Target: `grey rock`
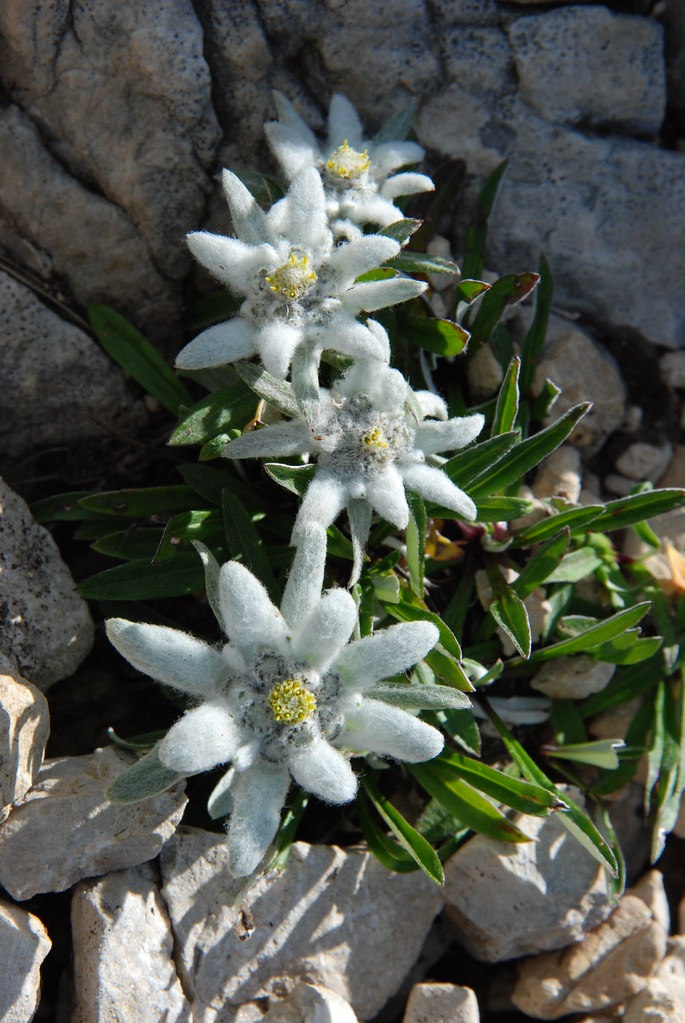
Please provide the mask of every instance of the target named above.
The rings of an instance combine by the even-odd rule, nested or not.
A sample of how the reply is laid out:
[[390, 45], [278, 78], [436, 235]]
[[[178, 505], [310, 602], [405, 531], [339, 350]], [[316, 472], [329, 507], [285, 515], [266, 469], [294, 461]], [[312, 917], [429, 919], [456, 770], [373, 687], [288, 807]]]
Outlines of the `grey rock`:
[[653, 976], [649, 978], [643, 990], [628, 1001], [622, 1018], [624, 1023], [681, 1023], [685, 1016], [685, 938], [675, 937], [669, 940], [666, 954]]
[[505, 33], [499, 28], [464, 27], [459, 26], [447, 32], [441, 41], [448, 78], [470, 92], [497, 98], [514, 89], [516, 82], [511, 49]]
[[81, 880], [139, 864], [154, 858], [179, 824], [186, 802], [181, 784], [139, 804], [111, 804], [104, 793], [116, 777], [135, 760], [132, 755], [107, 747], [87, 756], [45, 760], [36, 782], [21, 806], [16, 807], [0, 828], [0, 882], [15, 899], [27, 899], [38, 893], [63, 891]]
[[135, 433], [148, 418], [143, 401], [135, 399], [122, 373], [95, 341], [76, 326], [63, 320], [37, 299], [31, 290], [0, 271], [0, 355], [5, 367], [3, 388], [0, 395], [0, 445], [8, 458], [16, 459], [43, 447], [84, 444], [113, 432]]
[[191, 1009], [183, 994], [173, 960], [173, 941], [169, 920], [151, 868], [146, 865], [112, 873], [97, 881], [80, 883], [74, 891], [71, 914], [76, 1002], [73, 1018], [74, 1023], [107, 1023], [112, 1020], [124, 1020], [128, 1023], [149, 1023], [154, 1020], [181, 1023], [191, 1020]]
[[4, 1023], [27, 1023], [34, 1018], [40, 994], [40, 967], [51, 947], [51, 942], [41, 921], [34, 915], [5, 901], [0, 901], [0, 1020]]
[[635, 480], [616, 473], [609, 473], [604, 479], [604, 488], [611, 493], [622, 497], [628, 495], [635, 486]]
[[653, 869], [648, 871], [633, 885], [625, 892], [642, 900], [651, 912], [653, 917], [662, 927], [668, 935], [670, 928], [670, 913], [667, 894], [665, 890], [663, 876], [660, 871]]
[[74, 592], [74, 583], [50, 534], [34, 522], [24, 501], [0, 479], [0, 604], [4, 621], [0, 641], [0, 651], [11, 665], [43, 691], [55, 682], [72, 674], [90, 650], [93, 640], [93, 624], [85, 601]]
[[[244, 883], [228, 874], [226, 838], [183, 826], [165, 846], [160, 861], [164, 884], [162, 889], [174, 930], [181, 979], [204, 1023], [210, 1023], [241, 1004], [263, 997], [286, 997], [301, 979], [328, 987], [348, 1001], [360, 1019], [370, 1019], [395, 992], [417, 958], [429, 928], [443, 901], [440, 891], [421, 874], [391, 874], [367, 853], [347, 853], [335, 847], [294, 844], [284, 874], [260, 878], [251, 888], [240, 912], [233, 904]], [[255, 928], [248, 943], [238, 939], [249, 918]]]
[[437, 31], [440, 36], [454, 26], [471, 25], [480, 26], [497, 25], [500, 19], [501, 11], [496, 0], [430, 0], [429, 6]]
[[415, 985], [410, 995], [402, 1023], [479, 1023], [480, 1017], [477, 999], [472, 989], [447, 983], [436, 983], [428, 982]]
[[628, 447], [616, 461], [615, 465], [619, 472], [633, 480], [648, 480], [655, 482], [660, 478], [670, 463], [673, 456], [673, 447], [667, 442], [660, 446], [640, 442], [636, 442]]
[[254, 1006], [259, 1014], [254, 1017], [254, 1023], [331, 1023], [358, 1023], [358, 1019], [348, 1002], [335, 992], [322, 986], [302, 983], [296, 986], [290, 995], [283, 999], [270, 1000], [269, 1008], [265, 1015], [260, 1012], [256, 1003], [247, 1003], [236, 1012], [235, 1023], [248, 1023], [247, 1009]]
[[659, 367], [662, 378], [666, 384], [680, 390], [685, 390], [685, 351], [672, 351], [664, 354], [659, 361]]
[[665, 21], [665, 49], [669, 100], [681, 116], [685, 108], [685, 9], [679, 0], [666, 0]]
[[576, 940], [607, 917], [610, 907], [604, 870], [575, 840], [556, 816], [540, 818], [518, 816], [514, 820], [533, 841], [509, 846], [477, 835], [457, 851], [445, 865], [447, 915], [454, 925], [456, 938], [476, 959], [494, 962], [563, 947]]
[[34, 686], [22, 678], [0, 673], [0, 822], [4, 819], [12, 805], [21, 801], [33, 783], [41, 765], [50, 727], [48, 704], [43, 694]]
[[615, 665], [600, 661], [588, 655], [582, 655], [561, 657], [547, 663], [535, 674], [530, 683], [531, 687], [547, 696], [557, 699], [581, 699], [603, 690], [614, 675]]
[[582, 486], [581, 477], [581, 460], [579, 451], [570, 445], [564, 444], [553, 452], [544, 460], [532, 486], [532, 491], [535, 497], [539, 499], [551, 497], [562, 497], [573, 504], [578, 503]]
[[662, 25], [650, 18], [611, 13], [605, 6], [567, 7], [558, 10], [518, 18], [509, 27], [509, 36], [517, 71], [521, 98], [549, 121], [637, 135], [651, 135], [659, 131], [665, 113], [666, 88]]

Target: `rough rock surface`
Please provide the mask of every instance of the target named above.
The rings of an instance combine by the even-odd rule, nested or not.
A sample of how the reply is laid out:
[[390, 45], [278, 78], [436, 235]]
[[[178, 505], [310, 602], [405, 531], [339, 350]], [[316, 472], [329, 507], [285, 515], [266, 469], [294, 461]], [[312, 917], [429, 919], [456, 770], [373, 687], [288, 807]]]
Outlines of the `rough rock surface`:
[[50, 534], [34, 522], [24, 501], [0, 479], [0, 605], [3, 626], [0, 632], [0, 651], [12, 667], [43, 691], [55, 682], [72, 674], [90, 650], [93, 640], [93, 624], [85, 601], [74, 592], [74, 583]]
[[649, 978], [646, 987], [627, 1003], [623, 1016], [623, 1023], [680, 1023], [685, 1017], [685, 938], [675, 937], [669, 940], [666, 954], [653, 976]]
[[570, 445], [564, 444], [548, 456], [537, 473], [532, 489], [534, 496], [539, 499], [557, 496], [561, 497], [574, 504], [578, 502], [581, 490], [581, 460], [579, 451]]
[[478, 1003], [474, 992], [469, 988], [446, 983], [428, 983], [415, 984], [410, 995], [402, 1023], [479, 1023], [480, 1018]]
[[131, 755], [111, 748], [97, 750], [90, 756], [60, 758], [44, 761], [36, 783], [21, 806], [16, 807], [0, 828], [0, 882], [15, 899], [27, 899], [38, 893], [64, 891], [78, 881], [139, 864], [154, 858], [177, 827], [186, 804], [182, 786], [176, 786], [157, 796], [139, 803], [126, 805], [110, 803], [104, 793], [112, 782], [133, 760]]
[[358, 1023], [358, 1018], [347, 1001], [330, 989], [319, 985], [300, 983], [285, 999], [271, 999], [268, 1010], [264, 1016], [255, 1003], [246, 1003], [235, 1013], [235, 1023], [247, 1023], [247, 1012], [254, 1006], [257, 1014], [254, 1018], [254, 1023], [316, 1023]]
[[48, 704], [43, 694], [35, 686], [23, 679], [0, 673], [0, 822], [4, 819], [12, 804], [20, 802], [33, 783], [41, 765], [50, 727]]
[[673, 448], [667, 441], [660, 447], [642, 442], [636, 442], [628, 447], [616, 461], [616, 467], [619, 471], [632, 480], [648, 480], [655, 482], [660, 478], [671, 462], [673, 455]]
[[[177, 961], [184, 990], [193, 998], [194, 1009], [208, 1023], [220, 1018], [218, 1013], [263, 996], [288, 994], [302, 978], [329, 987], [348, 1001], [360, 1019], [372, 1018], [396, 990], [416, 959], [433, 919], [442, 905], [442, 893], [421, 874], [389, 874], [370, 854], [346, 853], [336, 847], [294, 844], [285, 874], [261, 879], [248, 891], [246, 909], [240, 914], [232, 905], [244, 882], [228, 875], [226, 838], [183, 826], [165, 846], [160, 859], [163, 881], [162, 893], [167, 904], [178, 951]], [[240, 941], [240, 933], [255, 926], [249, 941]]]
[[0, 900], [0, 1019], [5, 1023], [28, 1023], [33, 1019], [38, 1003], [40, 992], [40, 967], [51, 947], [51, 942], [43, 925], [37, 917], [16, 906]]
[[604, 870], [575, 840], [556, 816], [541, 818], [519, 816], [514, 820], [534, 841], [507, 846], [479, 835], [470, 840], [453, 855], [445, 866], [447, 913], [454, 925], [456, 938], [477, 959], [493, 962], [564, 947], [604, 920], [610, 911]]
[[575, 1012], [600, 1010], [620, 1004], [643, 988], [665, 955], [667, 935], [662, 926], [654, 920], [648, 908], [640, 899], [626, 894], [608, 919], [578, 943], [557, 953], [548, 953], [525, 961], [519, 966], [520, 976], [513, 994], [513, 1001], [521, 1011], [540, 1019], [556, 1019]]
[[63, 320], [38, 300], [30, 289], [0, 271], [0, 358], [4, 365], [2, 390], [0, 396], [0, 446], [6, 458], [19, 458], [30, 452], [55, 446], [84, 444], [113, 430], [131, 434], [146, 420], [144, 402], [135, 399], [122, 373], [95, 341], [76, 326]]
[[530, 681], [531, 687], [554, 699], [582, 699], [604, 689], [614, 674], [615, 665], [600, 661], [588, 655], [578, 655], [558, 658], [544, 665]]
[[173, 960], [173, 942], [169, 920], [151, 868], [145, 865], [112, 873], [100, 880], [81, 884], [75, 889], [72, 902], [72, 925], [76, 1003], [73, 1018], [80, 1023], [103, 1023], [108, 1020], [124, 1020], [128, 1023], [149, 1023], [153, 1020], [165, 1020], [169, 1023], [186, 1023], [191, 1020], [191, 1010], [183, 995]]

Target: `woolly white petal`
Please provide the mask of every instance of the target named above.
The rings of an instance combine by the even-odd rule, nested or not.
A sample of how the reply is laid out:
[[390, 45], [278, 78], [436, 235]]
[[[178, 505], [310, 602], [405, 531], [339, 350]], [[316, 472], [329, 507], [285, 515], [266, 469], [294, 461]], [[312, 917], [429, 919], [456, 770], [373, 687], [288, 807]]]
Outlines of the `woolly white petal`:
[[424, 657], [439, 639], [438, 629], [430, 622], [419, 621], [398, 624], [352, 643], [345, 647], [332, 666], [348, 684], [349, 688], [361, 691], [368, 688], [380, 680], [405, 671]]
[[219, 599], [223, 617], [230, 639], [243, 651], [253, 652], [260, 649], [281, 650], [286, 644], [287, 628], [279, 610], [273, 605], [264, 587], [246, 567], [232, 560], [221, 567], [219, 586]]
[[388, 280], [356, 284], [341, 296], [345, 308], [356, 313], [362, 310], [369, 312], [406, 301], [420, 295], [427, 287], [427, 283], [406, 278], [397, 278]]
[[227, 816], [231, 811], [233, 803], [233, 796], [231, 792], [231, 788], [236, 776], [235, 768], [231, 767], [222, 777], [210, 794], [207, 804], [207, 809], [210, 816], [215, 819]]
[[[323, 326], [308, 330], [307, 335], [309, 339], [320, 347], [343, 353], [355, 359], [369, 359], [387, 362], [390, 354], [388, 336], [381, 326], [370, 319], [365, 326], [352, 318], [341, 314], [333, 316], [329, 323]], [[376, 329], [371, 329], [372, 323]]]
[[218, 279], [228, 286], [231, 291], [245, 296], [251, 288], [258, 272], [264, 267], [273, 265], [278, 259], [278, 254], [272, 246], [266, 244], [256, 245], [247, 244], [239, 239], [218, 235], [206, 231], [190, 232], [186, 237], [187, 244], [195, 258]]
[[302, 169], [315, 164], [318, 159], [318, 146], [309, 142], [300, 134], [277, 122], [269, 122], [264, 125], [264, 131], [269, 145], [274, 155], [280, 164], [288, 180], [292, 180]]
[[337, 744], [359, 751], [367, 751], [413, 763], [429, 760], [438, 755], [443, 747], [445, 741], [439, 731], [404, 710], [372, 699], [363, 699], [360, 708], [347, 714], [344, 731], [335, 739]]
[[357, 277], [370, 270], [378, 267], [395, 256], [400, 250], [400, 244], [393, 239], [379, 235], [367, 235], [358, 240], [338, 246], [329, 259], [329, 263], [333, 268], [338, 286], [342, 289], [348, 287]]
[[359, 579], [364, 560], [366, 542], [369, 538], [372, 511], [371, 506], [366, 500], [351, 499], [348, 503], [347, 507], [353, 551], [353, 568], [348, 586], [352, 587]]
[[285, 201], [287, 205], [287, 219], [285, 227], [285, 234], [289, 241], [317, 251], [329, 241], [330, 236], [323, 185], [318, 171], [311, 166], [301, 171], [292, 182]]
[[345, 589], [333, 589], [325, 594], [311, 613], [302, 623], [293, 638], [292, 647], [295, 658], [311, 662], [319, 671], [324, 671], [347, 643], [357, 621], [357, 609], [354, 599]]
[[298, 421], [290, 421], [271, 425], [246, 433], [230, 442], [224, 450], [223, 455], [229, 458], [249, 458], [283, 456], [306, 453], [312, 448], [312, 435], [306, 424]]
[[245, 740], [245, 736], [228, 709], [223, 699], [215, 699], [189, 711], [171, 728], [159, 746], [159, 758], [163, 765], [174, 771], [187, 775], [211, 769], [232, 759], [237, 750]]
[[220, 651], [202, 641], [173, 628], [145, 623], [137, 623], [115, 618], [106, 622], [106, 629], [108, 637], [117, 650], [138, 670], [155, 679], [183, 692], [197, 696], [213, 694], [227, 677], [227, 666]]
[[[384, 366], [380, 366], [368, 359], [355, 362], [336, 385], [339, 392], [351, 399], [361, 392], [368, 396], [373, 407], [378, 410], [396, 414], [398, 407], [402, 406], [407, 398], [408, 385], [402, 374], [397, 370]], [[376, 333], [376, 321], [368, 320], [366, 325]]]
[[404, 485], [402, 478], [396, 469], [391, 465], [385, 471], [369, 481], [367, 487], [367, 498], [379, 515], [400, 529], [406, 529], [409, 519], [409, 511], [406, 499]]
[[414, 391], [414, 395], [424, 416], [430, 416], [443, 421], [447, 419], [448, 415], [447, 407], [443, 399], [438, 395], [430, 391], [424, 390]]
[[385, 177], [397, 168], [420, 162], [424, 155], [424, 149], [417, 143], [410, 141], [391, 141], [374, 146], [371, 154], [373, 171], [377, 177]]
[[332, 96], [330, 104], [328, 119], [328, 138], [330, 149], [335, 149], [347, 141], [349, 146], [354, 149], [362, 149], [362, 127], [360, 119], [354, 107], [346, 97], [337, 93]]
[[339, 203], [340, 215], [360, 224], [374, 224], [385, 227], [403, 218], [403, 212], [389, 200], [374, 192], [361, 192], [355, 189], [349, 189], [340, 199]]
[[404, 463], [399, 466], [407, 489], [417, 492], [426, 499], [456, 512], [469, 521], [474, 521], [477, 514], [476, 506], [470, 498], [448, 478], [446, 474], [440, 470], [423, 464], [408, 464]]
[[294, 631], [313, 611], [320, 599], [323, 584], [327, 542], [327, 536], [324, 527], [316, 523], [307, 523], [300, 531], [297, 550], [288, 578], [281, 604], [281, 612], [290, 629]]
[[285, 379], [296, 347], [303, 342], [304, 336], [302, 329], [289, 325], [277, 318], [261, 326], [256, 335], [255, 344], [267, 371], [279, 379]]
[[424, 422], [417, 428], [415, 436], [415, 445], [427, 454], [458, 449], [467, 445], [479, 435], [484, 425], [484, 417], [478, 413], [467, 417], [454, 418], [444, 422]]
[[401, 173], [390, 178], [382, 185], [381, 194], [384, 198], [391, 200], [401, 196], [411, 195], [422, 192], [435, 191], [435, 186], [431, 178], [426, 175], [418, 173]]
[[182, 349], [175, 362], [176, 368], [188, 370], [211, 368], [225, 365], [234, 361], [252, 356], [256, 351], [256, 332], [252, 323], [239, 317], [209, 327]]
[[229, 869], [234, 876], [241, 877], [251, 874], [257, 867], [265, 855], [279, 828], [281, 812], [287, 795], [290, 781], [288, 770], [260, 763], [237, 775], [232, 785], [233, 808], [228, 829]]
[[225, 195], [230, 209], [234, 227], [237, 234], [243, 241], [256, 245], [273, 240], [266, 215], [248, 189], [237, 176], [225, 168], [222, 174], [222, 183]]
[[293, 530], [292, 543], [298, 543], [302, 528], [309, 522], [315, 522], [327, 528], [336, 518], [346, 503], [347, 493], [342, 484], [331, 474], [324, 471], [318, 470], [308, 488], [303, 499]]
[[357, 779], [348, 761], [342, 753], [332, 747], [325, 739], [318, 737], [313, 743], [291, 757], [289, 764], [293, 777], [303, 789], [314, 794], [327, 803], [341, 804], [354, 800], [357, 788]]

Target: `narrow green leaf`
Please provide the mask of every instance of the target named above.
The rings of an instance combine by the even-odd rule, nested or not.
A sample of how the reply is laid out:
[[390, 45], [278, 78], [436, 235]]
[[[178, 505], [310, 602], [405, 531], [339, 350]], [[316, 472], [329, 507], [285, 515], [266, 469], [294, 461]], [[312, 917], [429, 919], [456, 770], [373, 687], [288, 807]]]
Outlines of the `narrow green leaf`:
[[284, 871], [293, 845], [300, 822], [309, 802], [308, 794], [298, 789], [290, 798], [277, 835], [273, 846], [274, 854], [267, 866], [265, 872], [276, 871], [280, 874]]
[[455, 775], [467, 781], [475, 788], [485, 793], [500, 803], [524, 814], [544, 816], [561, 805], [555, 793], [544, 787], [532, 782], [521, 780], [487, 765], [471, 757], [459, 754], [451, 750], [444, 750], [432, 763], [433, 768], [447, 778]]
[[504, 454], [521, 440], [520, 431], [515, 430], [495, 437], [472, 446], [449, 459], [441, 468], [457, 486], [465, 489], [481, 474], [495, 465]]
[[467, 230], [465, 246], [465, 254], [462, 270], [465, 278], [477, 278], [482, 275], [483, 267], [483, 252], [487, 235], [488, 222], [502, 178], [507, 166], [507, 161], [503, 161], [491, 174], [487, 179], [479, 195], [472, 220]]
[[411, 491], [407, 491], [407, 501], [410, 513], [406, 534], [407, 561], [411, 588], [419, 597], [423, 597], [424, 587], [425, 547], [426, 522], [427, 524], [426, 511], [421, 496]]
[[400, 602], [386, 606], [385, 611], [398, 621], [406, 622], [421, 621], [429, 621], [437, 627], [440, 633], [440, 643], [447, 653], [457, 661], [461, 661], [462, 653], [460, 645], [456, 637], [444, 621], [437, 615], [424, 606], [418, 606], [408, 603], [404, 598]]
[[363, 787], [373, 804], [376, 810], [393, 833], [399, 844], [416, 862], [428, 877], [439, 885], [444, 885], [444, 874], [442, 866], [436, 852], [423, 836], [410, 825], [400, 813], [380, 791], [369, 777], [363, 777], [362, 782]]
[[685, 490], [679, 489], [660, 489], [633, 495], [613, 501], [607, 503], [603, 513], [593, 521], [593, 531], [609, 531], [625, 528], [638, 522], [667, 512], [681, 506], [685, 501]]
[[412, 274], [416, 273], [425, 274], [460, 274], [459, 266], [452, 261], [425, 253], [412, 250], [404, 250], [387, 262], [388, 266], [404, 273]]
[[527, 610], [523, 602], [510, 587], [506, 587], [492, 604], [489, 611], [497, 623], [509, 637], [522, 657], [529, 659], [531, 650], [531, 636], [530, 623]]
[[214, 461], [222, 456], [229, 442], [241, 434], [241, 431], [236, 430], [232, 430], [228, 433], [223, 433], [212, 438], [202, 445], [198, 457], [200, 462]]
[[490, 288], [490, 284], [479, 280], [463, 279], [459, 281], [456, 290], [456, 303], [457, 315], [459, 315], [461, 304], [467, 307]]
[[523, 498], [500, 496], [480, 497], [477, 502], [477, 522], [495, 522], [516, 520], [528, 514], [532, 508], [532, 501]]
[[450, 685], [464, 692], [472, 692], [474, 688], [459, 663], [450, 656], [435, 648], [424, 657], [425, 663], [441, 678]]
[[[193, 491], [211, 504], [220, 506], [222, 492], [227, 489], [238, 496], [248, 507], [254, 506], [254, 494], [251, 488], [236, 476], [235, 472], [226, 464], [219, 467], [193, 464], [179, 466], [179, 472], [186, 483]], [[193, 503], [197, 506], [197, 498]]]
[[569, 552], [562, 560], [559, 566], [548, 578], [548, 583], [559, 583], [576, 582], [586, 577], [594, 572], [603, 564], [603, 560], [593, 548], [585, 547]]
[[472, 353], [486, 340], [490, 337], [497, 323], [508, 306], [517, 304], [527, 297], [538, 284], [539, 276], [535, 273], [525, 273], [516, 275], [510, 274], [498, 279], [484, 295], [482, 299], [471, 328], [472, 345]]
[[518, 382], [521, 362], [519, 356], [515, 355], [510, 363], [499, 392], [491, 433], [493, 437], [507, 433], [513, 430], [519, 407], [519, 387]]
[[223, 615], [221, 609], [220, 586], [219, 582], [220, 576], [220, 567], [219, 563], [209, 548], [203, 543], [195, 539], [192, 543], [203, 565], [205, 577], [205, 587], [208, 601], [218, 623], [223, 627]]
[[107, 515], [129, 518], [144, 518], [154, 515], [163, 515], [192, 509], [197, 497], [190, 487], [183, 485], [173, 485], [96, 493], [81, 499], [81, 506], [87, 510]]
[[547, 539], [563, 530], [567, 527], [578, 532], [590, 523], [595, 521], [604, 509], [604, 505], [588, 505], [581, 507], [575, 507], [551, 516], [527, 528], [515, 533], [513, 547], [526, 547]]
[[542, 747], [543, 752], [550, 757], [572, 761], [611, 770], [618, 768], [619, 762], [617, 751], [625, 747], [624, 739], [602, 739], [583, 743], [566, 744], [560, 747], [547, 745]]
[[272, 569], [270, 560], [249, 513], [237, 497], [225, 490], [222, 495], [222, 510], [225, 534], [231, 558], [242, 562], [265, 586], [272, 600], [278, 602], [281, 596]]
[[300, 414], [298, 405], [293, 393], [291, 384], [274, 377], [259, 365], [240, 360], [234, 363], [234, 368], [242, 380], [258, 395], [279, 411], [292, 418], [298, 418]]
[[458, 324], [450, 320], [416, 315], [408, 315], [402, 318], [401, 325], [402, 334], [408, 341], [430, 351], [442, 356], [454, 356], [463, 351], [467, 344], [470, 336], [468, 332]]
[[541, 256], [539, 267], [539, 282], [535, 298], [535, 310], [533, 318], [522, 345], [521, 358], [521, 372], [520, 387], [522, 395], [528, 397], [532, 383], [536, 365], [542, 350], [546, 334], [551, 306], [553, 286], [550, 267], [545, 257]]
[[379, 234], [383, 236], [392, 238], [403, 246], [409, 239], [421, 226], [422, 221], [414, 218], [405, 218], [388, 225], [377, 232]]
[[572, 638], [563, 640], [550, 646], [536, 650], [530, 657], [530, 663], [538, 663], [559, 657], [582, 652], [591, 651], [636, 625], [645, 615], [650, 610], [650, 602], [643, 602], [631, 608], [619, 612], [591, 627], [579, 635]]
[[148, 559], [134, 560], [104, 571], [80, 583], [76, 591], [83, 597], [101, 601], [162, 599], [203, 590], [204, 580], [202, 568], [194, 552], [183, 553], [161, 565], [152, 565]]
[[94, 550], [107, 556], [123, 560], [145, 559], [152, 561], [161, 541], [164, 530], [160, 528], [150, 528], [140, 527], [111, 533], [101, 537], [91, 545]]
[[239, 382], [210, 394], [182, 415], [180, 422], [173, 432], [168, 442], [172, 446], [202, 444], [222, 433], [230, 427], [242, 427], [253, 418], [258, 401], [254, 394], [243, 382]]
[[298, 466], [276, 463], [265, 463], [264, 468], [268, 475], [281, 486], [300, 497], [304, 495], [312, 479], [316, 469], [315, 464], [309, 464]]
[[403, 141], [407, 139], [411, 131], [412, 126], [418, 107], [418, 101], [414, 100], [406, 106], [389, 116], [374, 137], [374, 143], [378, 144], [386, 142]]
[[359, 824], [370, 851], [387, 870], [398, 873], [410, 873], [419, 869], [418, 863], [393, 839], [388, 836], [374, 820], [371, 810], [371, 801], [362, 788], [358, 794], [356, 804]]
[[629, 630], [630, 636], [630, 643], [627, 647], [619, 642], [622, 637], [618, 638], [593, 649], [593, 656], [598, 660], [625, 666], [637, 664], [650, 659], [660, 650], [663, 644], [663, 636], [635, 638], [633, 630]]
[[178, 513], [171, 518], [167, 524], [155, 555], [155, 563], [159, 564], [175, 556], [182, 550], [188, 550], [193, 540], [202, 540], [223, 535], [223, 523], [221, 511], [217, 509], [204, 509]]
[[111, 802], [118, 803], [134, 803], [158, 794], [164, 791], [182, 780], [184, 776], [167, 768], [160, 762], [157, 746], [116, 778], [106, 791], [106, 795]]
[[370, 698], [377, 699], [406, 710], [468, 710], [472, 704], [466, 695], [450, 686], [437, 684], [415, 684], [392, 684], [378, 685], [369, 690], [367, 694]]
[[569, 544], [570, 536], [568, 529], [566, 529], [540, 547], [530, 559], [517, 578], [511, 585], [515, 593], [523, 600], [544, 583], [549, 581], [557, 566], [561, 563]]
[[31, 513], [36, 522], [43, 523], [53, 521], [73, 521], [96, 520], [109, 517], [100, 512], [92, 511], [81, 504], [82, 499], [90, 496], [92, 491], [81, 491], [67, 492], [34, 502], [31, 506]]

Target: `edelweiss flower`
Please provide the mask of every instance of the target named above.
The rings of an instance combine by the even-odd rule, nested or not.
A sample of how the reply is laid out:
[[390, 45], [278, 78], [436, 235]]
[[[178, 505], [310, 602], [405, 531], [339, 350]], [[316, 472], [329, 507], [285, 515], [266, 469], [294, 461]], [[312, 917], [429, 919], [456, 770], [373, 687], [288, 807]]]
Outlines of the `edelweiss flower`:
[[429, 622], [402, 623], [348, 644], [358, 617], [355, 602], [346, 590], [334, 589], [321, 595], [327, 539], [321, 527], [311, 526], [303, 533], [279, 612], [260, 583], [243, 565], [233, 561], [219, 567], [206, 549], [202, 549], [208, 576], [207, 589], [221, 627], [230, 640], [222, 650], [173, 628], [114, 619], [107, 623], [108, 636], [120, 653], [139, 670], [201, 702], [170, 729], [156, 751], [162, 766], [185, 776], [233, 763], [210, 797], [209, 808], [214, 817], [232, 813], [228, 830], [231, 872], [246, 876], [256, 868], [276, 834], [291, 775], [305, 790], [332, 804], [353, 800], [358, 783], [344, 750], [367, 751], [412, 762], [432, 759], [444, 745], [440, 732], [389, 701], [418, 708], [437, 705], [450, 706], [455, 695], [449, 687], [430, 685], [377, 685], [378, 681], [406, 670], [427, 654], [438, 638], [438, 630]]
[[322, 349], [329, 348], [354, 358], [371, 357], [387, 361], [389, 354], [372, 331], [355, 319], [362, 310], [369, 312], [410, 299], [425, 290], [426, 284], [403, 278], [355, 284], [356, 278], [387, 261], [400, 251], [397, 241], [374, 234], [336, 245], [328, 225], [323, 187], [318, 172], [310, 167], [297, 175], [286, 196], [265, 213], [239, 179], [226, 169], [223, 173], [223, 185], [238, 238], [202, 232], [190, 233], [187, 243], [197, 260], [235, 293], [245, 297], [238, 316], [204, 331], [180, 352], [175, 365], [182, 370], [220, 366], [258, 354], [269, 373], [284, 379], [296, 349], [305, 347], [317, 363]]
[[317, 167], [323, 178], [326, 192], [327, 212], [332, 221], [351, 221], [357, 224], [375, 224], [386, 226], [402, 218], [404, 213], [392, 202], [398, 197], [435, 189], [433, 183], [426, 175], [410, 172], [394, 174], [398, 168], [419, 162], [425, 152], [418, 143], [398, 140], [377, 142], [363, 140], [361, 122], [352, 104], [341, 94], [333, 94], [329, 109], [327, 142], [322, 146], [312, 131], [297, 113], [291, 102], [279, 92], [274, 92], [279, 120], [265, 124], [266, 138], [290, 181], [305, 167]]
[[298, 513], [293, 536], [296, 543], [303, 525], [312, 521], [328, 527], [346, 507], [356, 554], [355, 577], [360, 565], [361, 552], [368, 536], [372, 509], [399, 529], [407, 527], [410, 516], [404, 487], [473, 521], [477, 515], [475, 504], [440, 469], [426, 464], [426, 456], [465, 446], [481, 432], [485, 418], [479, 414], [448, 420], [444, 401], [429, 391], [412, 392], [401, 373], [379, 363], [363, 360], [352, 366], [338, 381], [332, 391], [321, 390], [317, 419], [312, 429], [300, 420], [277, 424], [241, 436], [229, 444], [223, 453], [228, 457], [239, 458], [264, 456], [315, 455], [318, 465]]

